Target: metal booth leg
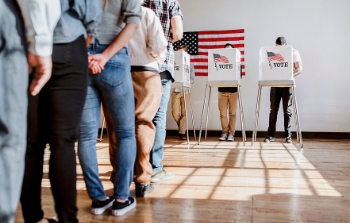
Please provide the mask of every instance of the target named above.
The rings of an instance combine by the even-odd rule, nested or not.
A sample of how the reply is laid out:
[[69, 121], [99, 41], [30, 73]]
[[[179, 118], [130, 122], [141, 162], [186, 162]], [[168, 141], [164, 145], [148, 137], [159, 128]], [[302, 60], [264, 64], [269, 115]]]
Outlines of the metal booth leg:
[[190, 89], [189, 87], [188, 89], [188, 94], [189, 102], [191, 113], [192, 122], [194, 135], [194, 139], [196, 142], [196, 134], [195, 127], [194, 118], [192, 106], [190, 95], [191, 94]]
[[241, 126], [242, 134], [243, 146], [245, 146], [246, 137], [244, 125], [244, 116], [242, 102], [241, 94], [240, 90], [240, 86], [239, 85], [237, 86], [238, 90], [238, 94], [239, 106], [240, 112]]
[[186, 92], [184, 91], [184, 87], [182, 87], [183, 98], [184, 102], [185, 110], [186, 126], [187, 143], [188, 145], [190, 144], [189, 141], [188, 124], [188, 120], [187, 109], [186, 96]]
[[211, 91], [211, 86], [209, 86], [209, 95], [207, 109], [206, 123], [205, 134], [205, 142], [207, 139], [207, 130], [208, 120], [210, 108]]
[[201, 118], [200, 127], [198, 139], [198, 146], [200, 143], [201, 135], [202, 131], [203, 117], [206, 104], [207, 96], [208, 85], [206, 85], [205, 94], [203, 105], [203, 106], [201, 114]]
[[256, 109], [255, 113], [256, 117], [254, 129], [252, 135], [252, 146], [254, 145], [254, 141], [256, 141], [257, 129], [258, 125], [259, 113], [260, 109], [260, 105], [261, 91], [262, 87], [263, 86], [259, 85], [257, 99], [256, 105]]
[[296, 97], [295, 90], [294, 86], [292, 86], [292, 97], [293, 103], [295, 107], [295, 114], [297, 122], [297, 127], [299, 135], [299, 140], [300, 148], [303, 148], [303, 144], [301, 130], [299, 118], [299, 114], [298, 109]]

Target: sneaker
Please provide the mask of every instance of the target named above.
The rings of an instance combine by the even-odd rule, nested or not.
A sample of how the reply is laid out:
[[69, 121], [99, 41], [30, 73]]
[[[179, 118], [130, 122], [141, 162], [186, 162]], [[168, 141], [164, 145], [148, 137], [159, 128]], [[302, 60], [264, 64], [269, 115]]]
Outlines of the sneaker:
[[58, 223], [56, 219], [54, 218], [46, 218], [46, 220], [50, 223]]
[[221, 141], [226, 141], [228, 136], [228, 134], [226, 133], [222, 133], [220, 138], [218, 139]]
[[187, 140], [187, 138], [185, 134], [180, 134], [179, 137], [180, 140]]
[[121, 216], [125, 214], [127, 212], [131, 210], [136, 207], [136, 201], [133, 197], [129, 197], [124, 203], [121, 203], [115, 200], [113, 203], [112, 210], [112, 215], [115, 216]]
[[167, 181], [173, 179], [175, 176], [175, 174], [171, 172], [168, 172], [163, 169], [162, 170], [156, 173], [151, 176], [151, 180], [150, 180], [153, 184], [154, 182]]
[[145, 195], [154, 191], [154, 188], [152, 184], [146, 184], [146, 185], [144, 184], [136, 183], [135, 191], [136, 197], [144, 197]]
[[99, 215], [103, 213], [105, 210], [112, 206], [114, 200], [113, 197], [108, 197], [108, 199], [102, 201], [100, 200], [93, 200], [92, 202], [91, 209], [91, 213], [95, 215]]
[[275, 141], [275, 137], [274, 137], [269, 136], [265, 138], [264, 141], [265, 142], [274, 142]]
[[287, 137], [285, 138], [286, 142], [287, 143], [292, 143], [291, 137]]
[[231, 134], [229, 134], [227, 138], [227, 141], [234, 141], [234, 136]]

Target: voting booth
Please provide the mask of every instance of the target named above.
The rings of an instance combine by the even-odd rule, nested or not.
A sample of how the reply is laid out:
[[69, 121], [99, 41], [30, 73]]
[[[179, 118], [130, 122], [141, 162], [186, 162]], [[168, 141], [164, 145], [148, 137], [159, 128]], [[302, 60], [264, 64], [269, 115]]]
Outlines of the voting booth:
[[[221, 49], [208, 49], [208, 80], [206, 83], [206, 87], [203, 105], [202, 111], [200, 128], [198, 140], [198, 146], [200, 143], [202, 128], [203, 119], [205, 108], [207, 107], [206, 113], [205, 136], [205, 141], [207, 137], [207, 128], [210, 108], [210, 104], [211, 92], [212, 87], [237, 87], [238, 97], [242, 134], [243, 145], [245, 145], [246, 137], [244, 127], [244, 115], [240, 89], [240, 82], [242, 77], [241, 66], [241, 54], [239, 50], [234, 48], [225, 48]], [[206, 99], [208, 94], [208, 100]]]
[[295, 91], [295, 84], [293, 74], [294, 67], [293, 60], [293, 50], [292, 46], [269, 46], [260, 48], [259, 71], [258, 91], [255, 114], [255, 126], [252, 135], [252, 147], [256, 140], [258, 124], [260, 108], [261, 93], [262, 87], [291, 87], [292, 91], [292, 101], [294, 112], [294, 118], [296, 130], [297, 140], [301, 148], [303, 148], [301, 129], [299, 120], [298, 109]]
[[262, 47], [260, 50], [259, 73], [259, 80], [293, 80], [293, 61], [292, 46], [271, 46], [269, 47]]
[[175, 82], [187, 83], [190, 84], [190, 55], [184, 51], [175, 51], [174, 54], [174, 60], [175, 58], [174, 67], [174, 76]]
[[186, 94], [188, 94], [189, 100], [189, 105], [191, 114], [194, 137], [195, 141], [196, 139], [195, 126], [192, 105], [191, 107], [190, 91], [191, 87], [190, 78], [190, 55], [181, 49], [180, 51], [175, 51], [174, 54], [174, 81], [172, 84], [172, 88], [174, 88], [181, 89], [184, 94], [183, 95], [184, 104], [186, 116], [186, 127], [187, 143], [189, 144], [188, 122], [188, 110], [187, 108], [188, 106], [186, 102]]
[[214, 49], [208, 50], [208, 81], [237, 81], [241, 79], [241, 54], [238, 49], [230, 48], [225, 48], [223, 49]]

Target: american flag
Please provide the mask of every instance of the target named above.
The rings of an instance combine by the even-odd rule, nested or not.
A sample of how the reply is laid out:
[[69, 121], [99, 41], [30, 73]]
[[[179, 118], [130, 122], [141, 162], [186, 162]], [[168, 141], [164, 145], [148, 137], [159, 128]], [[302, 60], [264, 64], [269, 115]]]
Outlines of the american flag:
[[273, 61], [274, 60], [282, 62], [284, 62], [284, 59], [282, 55], [281, 54], [277, 54], [276, 52], [276, 54], [272, 52], [267, 52], [267, 54], [269, 61]]
[[214, 56], [215, 63], [221, 62], [225, 63], [229, 63], [229, 61], [227, 57], [223, 56], [222, 56], [219, 54], [217, 54], [213, 53], [213, 58]]
[[195, 76], [208, 76], [208, 49], [222, 49], [226, 43], [230, 43], [241, 52], [242, 71], [242, 75], [246, 74], [245, 73], [244, 58], [244, 29], [238, 29], [236, 30], [225, 30], [209, 31], [187, 32], [184, 33], [184, 38], [181, 40], [174, 43], [174, 49], [176, 50], [178, 46], [184, 44], [188, 46], [188, 52], [191, 56], [191, 63], [193, 63], [195, 70]]

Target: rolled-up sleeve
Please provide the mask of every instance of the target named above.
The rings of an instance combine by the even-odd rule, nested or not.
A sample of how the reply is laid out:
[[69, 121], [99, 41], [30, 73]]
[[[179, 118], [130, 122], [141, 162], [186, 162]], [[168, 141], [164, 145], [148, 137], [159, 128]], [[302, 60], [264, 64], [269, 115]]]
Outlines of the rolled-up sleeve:
[[28, 47], [28, 51], [34, 54], [41, 56], [49, 56], [52, 54], [53, 42], [53, 31], [60, 17], [61, 13], [61, 6], [59, 0], [17, 0], [21, 10], [23, 16], [26, 29], [26, 35], [29, 46]]
[[122, 10], [123, 20], [125, 23], [134, 23], [139, 24], [141, 19], [142, 15], [141, 5], [139, 0], [123, 0], [122, 6]]
[[82, 21], [87, 32], [88, 37], [89, 36], [95, 36], [96, 32], [96, 30], [101, 20], [102, 10], [102, 1], [98, 0], [75, 0], [74, 9], [78, 15], [80, 20]]
[[180, 16], [182, 20], [183, 18], [183, 17], [180, 6], [179, 2], [176, 0], [172, 0], [171, 2], [170, 0], [169, 10], [170, 18], [172, 18], [176, 16]]

